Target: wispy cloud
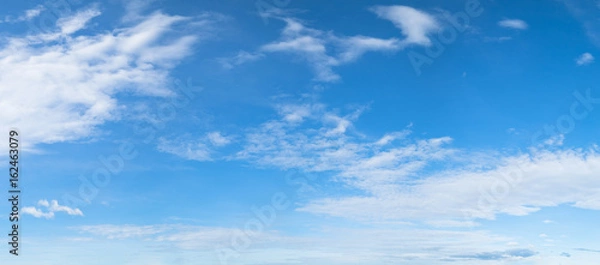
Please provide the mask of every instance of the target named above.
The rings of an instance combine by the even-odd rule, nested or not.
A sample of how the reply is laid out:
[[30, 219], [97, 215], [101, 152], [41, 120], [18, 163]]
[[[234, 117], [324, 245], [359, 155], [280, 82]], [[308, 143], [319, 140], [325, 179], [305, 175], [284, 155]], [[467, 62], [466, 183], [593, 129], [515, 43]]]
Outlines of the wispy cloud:
[[[82, 35], [75, 37], [71, 34], [85, 28], [91, 18], [101, 15], [97, 9], [91, 8], [58, 19], [56, 28], [50, 32], [19, 37], [7, 37], [7, 43], [0, 50], [0, 79], [5, 80], [0, 85], [0, 91], [3, 95], [3, 111], [0, 115], [0, 124], [13, 126], [29, 132], [27, 144], [50, 143], [74, 140], [94, 136], [97, 132], [97, 127], [106, 121], [119, 119], [124, 108], [115, 97], [118, 92], [129, 91], [134, 95], [167, 97], [175, 95], [171, 92], [168, 78], [170, 70], [182, 59], [191, 52], [191, 47], [199, 38], [195, 35], [183, 35], [172, 31], [173, 25], [197, 22], [195, 18], [172, 16], [157, 12], [145, 17], [139, 23], [94, 35]], [[205, 24], [210, 24], [211, 18], [204, 16]], [[198, 32], [202, 32], [203, 27], [196, 27]]]
[[324, 33], [318, 30], [311, 29], [304, 26], [298, 20], [290, 18], [283, 18], [287, 25], [282, 31], [282, 35], [280, 40], [264, 45], [259, 49], [263, 52], [286, 52], [295, 54], [310, 63], [316, 75], [316, 79], [320, 81], [330, 82], [339, 80], [339, 76], [333, 72], [332, 67], [341, 64], [336, 58], [328, 55], [326, 46], [328, 42]]
[[187, 141], [179, 139], [174, 140], [162, 137], [158, 139], [158, 144], [157, 149], [162, 152], [173, 154], [189, 160], [204, 161], [209, 161], [213, 160], [211, 157], [212, 149], [203, 141]]
[[461, 259], [465, 259], [470, 260], [468, 259], [483, 260], [500, 260], [516, 258], [525, 258], [533, 256], [537, 253], [529, 249], [514, 249], [505, 251], [486, 252], [467, 255], [463, 255], [453, 256], [453, 258]]
[[[500, 213], [518, 216], [528, 215], [542, 208], [568, 204], [574, 207], [589, 209], [600, 209], [600, 203], [594, 191], [598, 186], [594, 179], [600, 172], [600, 157], [597, 149], [581, 150], [560, 149], [555, 151], [533, 149], [528, 153], [513, 155], [498, 153], [488, 159], [479, 159], [480, 154], [466, 150], [458, 150], [449, 146], [452, 141], [450, 137], [419, 139], [412, 138], [409, 130], [385, 135], [379, 139], [365, 140], [353, 126], [358, 115], [342, 115], [328, 111], [323, 104], [292, 104], [281, 106], [280, 119], [267, 121], [257, 128], [250, 130], [243, 144], [243, 150], [237, 153], [236, 158], [253, 162], [259, 165], [288, 169], [298, 169], [310, 172], [327, 172], [333, 175], [332, 181], [340, 182], [365, 193], [358, 195], [315, 199], [298, 208], [298, 211], [335, 216], [361, 221], [403, 221], [418, 220], [438, 225], [463, 226], [476, 219], [493, 219]], [[485, 190], [501, 189], [502, 193], [481, 194]], [[446, 168], [443, 170], [432, 170], [432, 168]]]
[[599, 47], [600, 47], [600, 24], [597, 19], [598, 15], [598, 2], [593, 1], [581, 0], [561, 0], [560, 2], [564, 3], [567, 9], [580, 23], [586, 34], [592, 43]]
[[502, 42], [512, 40], [512, 37], [506, 36], [503, 36], [499, 37], [484, 37], [484, 41], [487, 42]]
[[511, 28], [520, 30], [524, 30], [528, 28], [528, 24], [524, 21], [519, 19], [505, 19], [498, 22], [498, 24], [499, 26], [507, 28]]
[[158, 139], [158, 145], [157, 147], [159, 151], [172, 154], [189, 160], [204, 161], [211, 161], [215, 159], [213, 156], [216, 148], [222, 147], [231, 143], [232, 137], [223, 136], [220, 132], [210, 132], [202, 137], [197, 137], [197, 138], [189, 136], [189, 135], [171, 139], [166, 137], [162, 137]]
[[575, 60], [578, 66], [587, 65], [593, 63], [595, 59], [593, 55], [587, 52], [582, 54]]
[[56, 23], [60, 29], [62, 34], [69, 35], [82, 29], [86, 27], [84, 26], [93, 18], [100, 15], [102, 13], [96, 8], [92, 8], [78, 12], [74, 15], [70, 17], [66, 17], [58, 19]]
[[[403, 32], [405, 39], [391, 38], [380, 38], [360, 35], [352, 36], [341, 36], [308, 27], [301, 20], [287, 16], [279, 12], [262, 14], [280, 20], [286, 23], [279, 40], [264, 45], [255, 53], [242, 53], [235, 57], [221, 60], [225, 67], [228, 68], [256, 58], [256, 54], [273, 53], [288, 53], [296, 55], [310, 64], [316, 76], [316, 81], [333, 82], [340, 80], [340, 76], [333, 71], [334, 67], [354, 62], [366, 52], [394, 52], [402, 49], [410, 45], [430, 46], [431, 42], [428, 35], [440, 28], [439, 23], [434, 16], [422, 11], [406, 6], [377, 6], [369, 9], [379, 17], [390, 21]], [[254, 54], [255, 56], [248, 56]]]
[[574, 250], [579, 251], [587, 252], [591, 252], [600, 253], [600, 250], [591, 249], [585, 248], [574, 248]]
[[260, 53], [251, 53], [244, 51], [239, 51], [236, 56], [230, 57], [218, 58], [217, 60], [221, 65], [223, 68], [227, 69], [231, 69], [235, 67], [243, 64], [249, 62], [255, 61], [260, 59], [264, 57], [264, 54]]
[[223, 146], [229, 144], [231, 141], [232, 140], [227, 137], [223, 136], [220, 132], [210, 132], [212, 133], [208, 133], [207, 136], [209, 140], [213, 145], [218, 146]]
[[29, 21], [39, 16], [46, 9], [43, 5], [39, 5], [31, 9], [26, 10], [24, 13], [16, 18], [13, 18], [9, 16], [4, 19], [4, 20], [0, 22], [13, 23], [21, 22], [25, 21]]
[[[219, 246], [230, 245], [232, 238], [239, 239], [243, 237], [248, 239], [252, 248], [248, 249], [239, 246], [240, 252], [229, 249], [230, 253], [221, 254], [227, 263], [233, 263], [239, 260], [248, 263], [274, 264], [307, 263], [311, 260], [319, 260], [320, 264], [348, 264], [348, 262], [360, 262], [364, 264], [375, 264], [384, 260], [414, 262], [415, 258], [431, 263], [442, 259], [455, 261], [493, 257], [497, 259], [526, 258], [536, 253], [528, 249], [506, 249], [503, 246], [512, 239], [481, 231], [471, 231], [429, 230], [410, 227], [398, 227], [353, 229], [331, 226], [317, 228], [319, 234], [290, 236], [280, 231], [255, 231], [250, 237], [243, 229], [169, 224], [149, 225], [118, 225], [104, 224], [97, 225], [72, 227], [88, 238], [103, 238], [113, 241], [117, 239], [137, 240], [138, 244], [150, 245], [157, 243], [171, 247], [179, 252], [184, 251], [202, 252], [220, 250]], [[456, 242], [472, 242], [470, 245], [457, 245]], [[398, 253], [397, 249], [402, 249], [402, 253]]]

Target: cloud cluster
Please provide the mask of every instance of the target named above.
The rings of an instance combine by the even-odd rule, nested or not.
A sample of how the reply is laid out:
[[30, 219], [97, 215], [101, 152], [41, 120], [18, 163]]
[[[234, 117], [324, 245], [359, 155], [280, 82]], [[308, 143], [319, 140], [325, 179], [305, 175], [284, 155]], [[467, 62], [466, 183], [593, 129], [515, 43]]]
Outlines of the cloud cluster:
[[340, 80], [340, 76], [333, 71], [335, 67], [353, 62], [360, 58], [364, 53], [376, 51], [383, 52], [395, 52], [411, 45], [431, 46], [431, 41], [428, 36], [440, 29], [440, 19], [429, 13], [411, 7], [399, 6], [377, 6], [369, 9], [380, 18], [390, 21], [401, 31], [404, 37], [403, 39], [393, 38], [380, 38], [361, 35], [351, 36], [340, 36], [327, 32], [309, 27], [299, 19], [286, 16], [280, 12], [262, 14], [282, 21], [286, 24], [282, 31], [279, 39], [261, 46], [255, 53], [241, 52], [230, 58], [223, 58], [219, 60], [225, 69], [229, 69], [247, 62], [258, 60], [266, 53], [286, 53], [291, 54], [307, 62], [311, 67], [316, 76], [315, 80], [325, 82], [334, 82]]
[[115, 95], [126, 92], [136, 95], [168, 97], [174, 95], [170, 89], [169, 72], [177, 63], [192, 51], [193, 44], [199, 39], [196, 35], [173, 34], [172, 28], [176, 25], [205, 25], [195, 27], [199, 31], [206, 30], [211, 23], [220, 18], [206, 15], [199, 18], [173, 16], [157, 12], [145, 16], [134, 24], [110, 31], [95, 31], [96, 33], [77, 34], [101, 13], [97, 7], [93, 6], [66, 17], [58, 18], [54, 31], [18, 37], [4, 37], [0, 52], [0, 92], [4, 97], [0, 105], [3, 111], [0, 115], [0, 124], [4, 126], [17, 127], [27, 136], [27, 144], [50, 143], [74, 140], [92, 136], [97, 132], [97, 128], [105, 122], [119, 119], [126, 106], [120, 104]]
[[[261, 167], [272, 167], [284, 170], [294, 169], [331, 176], [328, 180], [343, 184], [355, 195], [339, 195], [315, 199], [299, 207], [298, 211], [345, 218], [356, 221], [367, 222], [390, 221], [394, 222], [415, 221], [438, 227], [477, 227], [476, 219], [493, 219], [499, 214], [522, 216], [535, 212], [544, 207], [567, 205], [578, 208], [600, 210], [600, 198], [596, 192], [599, 187], [596, 177], [600, 172], [600, 156], [597, 145], [587, 149], [570, 149], [557, 146], [554, 150], [531, 149], [514, 154], [493, 152], [484, 153], [451, 148], [452, 138], [443, 136], [421, 139], [413, 136], [409, 125], [404, 131], [386, 133], [377, 139], [363, 136], [353, 124], [366, 108], [362, 107], [344, 114], [330, 110], [325, 105], [314, 102], [282, 104], [274, 106], [279, 118], [266, 121], [240, 136], [241, 150], [226, 158], [250, 162]], [[187, 158], [201, 161], [210, 159], [208, 146], [222, 141], [215, 135], [207, 136], [196, 141], [184, 141], [169, 144], [174, 148], [170, 151], [161, 144], [163, 150]]]
[[342, 182], [348, 187], [362, 192], [362, 194], [316, 199], [297, 209], [300, 211], [347, 218], [362, 221], [394, 221], [417, 220], [437, 226], [468, 227], [478, 225], [472, 220], [481, 219], [494, 219], [497, 214], [526, 215], [545, 207], [564, 205], [587, 209], [600, 209], [600, 198], [595, 191], [600, 187], [595, 179], [600, 172], [600, 157], [596, 146], [586, 150], [559, 149], [554, 151], [533, 149], [523, 153], [513, 154], [498, 153], [487, 155], [448, 147], [452, 139], [448, 137], [413, 139], [409, 130], [387, 134], [378, 139], [365, 139], [353, 127], [353, 123], [358, 117], [359, 111], [345, 115], [340, 115], [327, 110], [322, 104], [291, 104], [276, 107], [281, 118], [265, 122], [246, 134], [242, 150], [236, 154], [236, 158], [250, 161], [258, 165], [331, 174], [333, 181]]

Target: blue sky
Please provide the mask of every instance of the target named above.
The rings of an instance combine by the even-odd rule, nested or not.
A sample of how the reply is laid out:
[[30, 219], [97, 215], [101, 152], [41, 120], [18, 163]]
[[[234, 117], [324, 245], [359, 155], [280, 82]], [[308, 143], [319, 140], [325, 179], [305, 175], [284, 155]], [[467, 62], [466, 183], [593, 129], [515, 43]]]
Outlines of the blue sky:
[[[504, 2], [489, 0], [443, 1], [297, 1], [293, 0], [225, 1], [107, 1], [64, 0], [43, 2], [30, 1], [5, 3], [0, 14], [0, 126], [5, 134], [13, 127], [20, 130], [21, 240], [20, 257], [9, 255], [8, 246], [0, 261], [15, 264], [278, 264], [522, 264], [591, 265], [600, 258], [599, 232], [600, 184], [598, 62], [600, 42], [600, 2], [575, 0], [522, 1]], [[8, 201], [0, 224], [9, 232]], [[3, 157], [0, 166], [7, 173], [10, 161]]]

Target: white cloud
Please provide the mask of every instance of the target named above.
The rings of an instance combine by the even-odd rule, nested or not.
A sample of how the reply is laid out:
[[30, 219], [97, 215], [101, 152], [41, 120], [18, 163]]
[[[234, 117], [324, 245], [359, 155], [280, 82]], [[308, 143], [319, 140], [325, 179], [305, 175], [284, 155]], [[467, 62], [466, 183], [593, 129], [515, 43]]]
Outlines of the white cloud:
[[578, 0], [566, 0], [562, 1], [559, 1], [566, 5], [568, 11], [579, 21], [583, 29], [588, 37], [596, 46], [600, 47], [600, 24], [597, 20], [597, 15], [598, 9], [597, 2], [592, 1]]
[[338, 40], [340, 46], [344, 47], [344, 51], [339, 56], [341, 61], [348, 62], [354, 61], [361, 56], [366, 52], [371, 51], [394, 51], [398, 50], [401, 46], [400, 40], [394, 39], [382, 39], [370, 37], [362, 36], [355, 36], [353, 37], [344, 38]]
[[25, 14], [17, 19], [20, 21], [28, 21], [40, 15], [42, 11], [46, 10], [45, 9], [45, 7], [41, 5], [39, 5], [32, 9], [30, 9], [25, 11]]
[[410, 131], [408, 130], [404, 130], [406, 131], [391, 133], [387, 134], [380, 139], [374, 144], [382, 146], [388, 144], [395, 140], [399, 139], [403, 139], [407, 137], [410, 133]]
[[587, 65], [593, 63], [595, 59], [593, 55], [587, 52], [582, 54], [575, 60], [578, 66]]
[[545, 145], [552, 146], [562, 146], [564, 142], [565, 138], [565, 135], [563, 134], [559, 134], [549, 138], [543, 142]]
[[339, 81], [340, 77], [331, 68], [353, 62], [365, 53], [372, 51], [384, 51], [393, 52], [402, 48], [401, 42], [395, 38], [385, 39], [358, 35], [349, 37], [343, 36], [337, 36], [332, 33], [322, 31], [306, 27], [302, 22], [296, 19], [287, 17], [276, 17], [286, 23], [279, 40], [264, 45], [259, 49], [260, 53], [270, 53], [279, 52], [290, 53], [300, 57], [311, 65], [318, 81], [329, 82]]
[[[312, 108], [309, 104], [291, 104], [285, 109], [297, 111], [279, 112], [280, 118], [268, 121], [247, 134], [242, 151], [237, 153], [236, 158], [251, 161], [259, 165], [286, 169], [298, 169], [307, 172], [326, 172], [332, 176], [331, 181], [342, 183], [351, 189], [362, 191], [351, 196], [326, 197], [310, 201], [296, 210], [304, 212], [333, 216], [368, 222], [395, 221], [420, 221], [431, 224], [470, 225], [477, 219], [494, 219], [497, 214], [520, 216], [527, 215], [542, 208], [563, 205], [588, 209], [600, 209], [600, 198], [595, 191], [600, 187], [595, 178], [600, 172], [600, 156], [595, 148], [584, 150], [573, 150], [559, 146], [563, 138], [558, 138], [553, 142], [552, 151], [535, 148], [520, 154], [490, 153], [484, 156], [480, 153], [450, 148], [451, 137], [437, 137], [426, 139], [414, 139], [408, 130], [386, 135], [378, 139], [370, 139], [359, 135], [355, 128], [348, 132], [357, 117], [330, 112], [322, 104]], [[290, 118], [290, 112], [303, 114]]]
[[499, 37], [484, 37], [484, 41], [489, 42], [502, 42], [512, 40], [512, 37], [506, 36], [503, 36]]
[[[364, 53], [373, 51], [380, 52], [395, 52], [404, 48], [409, 45], [431, 46], [431, 42], [428, 35], [439, 30], [441, 26], [434, 16], [422, 11], [406, 6], [377, 6], [369, 9], [381, 18], [391, 21], [397, 27], [402, 30], [405, 39], [389, 38], [385, 39], [361, 35], [351, 36], [338, 36], [331, 32], [327, 32], [307, 27], [299, 20], [288, 16], [283, 12], [266, 12], [261, 15], [285, 21], [286, 25], [282, 31], [280, 39], [263, 45], [256, 54], [280, 52], [294, 54], [310, 64], [316, 76], [316, 81], [329, 82], [340, 81], [340, 76], [333, 71], [334, 67], [353, 62], [360, 58]], [[227, 69], [246, 60], [247, 55], [239, 56], [232, 58], [220, 60]], [[256, 58], [252, 55], [251, 60]]]
[[472, 221], [466, 221], [446, 220], [435, 220], [433, 221], [426, 221], [425, 223], [434, 227], [473, 227], [480, 226], [480, 224], [476, 222]]
[[5, 22], [10, 23], [14, 23], [26, 21], [30, 21], [35, 18], [39, 16], [46, 8], [42, 5], [39, 5], [31, 9], [26, 10], [24, 13], [15, 19], [10, 16], [6, 16], [4, 20], [0, 20], [0, 23]]
[[[73, 38], [70, 34], [83, 29], [89, 20], [100, 13], [94, 9], [88, 9], [77, 13], [72, 16], [58, 19], [58, 26], [54, 32], [20, 37], [7, 37], [6, 44], [0, 50], [0, 93], [4, 96], [0, 105], [3, 110], [0, 114], [0, 126], [6, 131], [8, 127], [17, 127], [28, 137], [27, 143], [30, 147], [39, 143], [51, 143], [75, 140], [93, 136], [98, 132], [97, 127], [107, 121], [120, 119], [122, 111], [128, 108], [117, 101], [116, 94], [126, 91], [136, 95], [168, 97], [173, 95], [169, 81], [169, 70], [191, 52], [192, 45], [198, 38], [194, 35], [183, 35], [173, 32], [170, 28], [179, 23], [192, 23], [195, 19], [177, 16], [172, 16], [157, 12], [150, 15], [133, 25], [93, 35], [81, 35]], [[204, 16], [205, 23], [213, 21], [210, 16]], [[208, 28], [197, 28], [199, 33]]]
[[317, 30], [307, 28], [298, 21], [290, 18], [283, 18], [287, 25], [282, 32], [281, 40], [270, 43], [262, 46], [260, 50], [264, 52], [288, 52], [298, 55], [311, 64], [316, 75], [316, 79], [320, 81], [330, 82], [339, 80], [339, 76], [333, 72], [331, 68], [340, 64], [337, 59], [327, 54], [327, 50], [326, 46], [327, 42], [325, 34]]
[[83, 214], [81, 210], [77, 208], [71, 208], [67, 206], [59, 205], [57, 201], [53, 199], [50, 203], [46, 200], [38, 200], [38, 206], [45, 207], [48, 212], [44, 212], [44, 211], [35, 207], [23, 207], [22, 212], [24, 214], [28, 214], [33, 216], [37, 218], [43, 218], [50, 219], [54, 217], [56, 212], [64, 212], [68, 214], [68, 215], [83, 216]]
[[498, 22], [498, 24], [499, 26], [507, 28], [511, 28], [520, 30], [524, 30], [528, 28], [528, 24], [524, 21], [519, 19], [505, 19]]
[[265, 55], [261, 53], [251, 53], [244, 51], [239, 51], [238, 54], [232, 57], [224, 58], [220, 58], [216, 60], [220, 63], [223, 68], [227, 69], [231, 69], [235, 67], [243, 64], [249, 62], [255, 61], [261, 59]]
[[49, 219], [54, 217], [54, 213], [52, 212], [50, 212], [46, 213], [34, 207], [23, 207], [22, 212], [24, 214], [28, 214], [33, 216], [37, 218], [44, 218]]
[[306, 118], [310, 117], [316, 113], [322, 111], [323, 106], [318, 104], [302, 104], [298, 105], [284, 104], [276, 105], [276, 109], [279, 115], [281, 115], [285, 121], [293, 123], [302, 122]]
[[351, 36], [338, 36], [331, 32], [327, 32], [307, 27], [302, 21], [288, 16], [283, 11], [260, 13], [264, 16], [284, 21], [286, 25], [281, 32], [280, 39], [261, 46], [256, 53], [241, 53], [232, 58], [224, 58], [218, 59], [226, 69], [259, 58], [264, 54], [278, 52], [294, 54], [311, 65], [317, 81], [328, 82], [340, 81], [340, 76], [333, 71], [334, 67], [353, 62], [360, 58], [364, 53], [373, 51], [384, 52], [394, 52], [402, 49], [409, 45], [418, 45], [427, 46], [431, 45], [428, 35], [436, 31], [441, 27], [435, 17], [422, 11], [407, 6], [377, 6], [370, 9], [381, 18], [389, 20], [402, 30], [405, 38], [401, 40], [394, 38], [385, 39], [361, 35]]
[[189, 160], [204, 161], [209, 161], [213, 160], [211, 157], [212, 150], [210, 149], [204, 141], [189, 141], [178, 139], [180, 140], [174, 140], [161, 137], [158, 140], [158, 144], [157, 149], [162, 152], [173, 154], [184, 158]]
[[143, 19], [143, 17], [142, 13], [148, 9], [150, 5], [157, 1], [155, 0], [123, 0], [125, 6], [125, 10], [126, 12], [122, 19], [125, 22], [129, 22], [138, 20]]
[[232, 141], [230, 139], [221, 135], [220, 132], [210, 132], [212, 133], [208, 133], [207, 136], [209, 140], [213, 145], [218, 146], [223, 146], [228, 144]]
[[81, 11], [70, 17], [66, 17], [58, 19], [56, 23], [60, 29], [62, 34], [68, 35], [78, 31], [84, 28], [87, 23], [93, 18], [100, 15], [102, 13], [96, 8], [92, 8], [85, 10]]
[[[417, 141], [402, 148], [397, 148], [393, 145], [388, 145], [395, 139], [402, 139], [409, 134], [408, 130], [388, 134], [377, 140], [371, 142], [362, 140], [352, 135], [348, 129], [352, 127], [353, 121], [357, 119], [361, 110], [345, 115], [341, 115], [327, 110], [322, 104], [291, 104], [284, 109], [293, 110], [302, 110], [303, 115], [292, 115], [299, 118], [290, 118], [289, 112], [280, 112], [280, 119], [266, 122], [257, 128], [252, 130], [247, 134], [244, 149], [237, 154], [237, 159], [248, 159], [262, 165], [277, 166], [285, 169], [298, 168], [310, 171], [322, 171], [333, 170], [346, 172], [339, 176], [358, 183], [376, 181], [387, 182], [386, 178], [395, 176], [401, 179], [403, 174], [417, 168], [425, 161], [429, 159], [435, 159], [444, 155], [437, 152], [437, 147], [451, 140], [447, 138], [439, 138]], [[420, 161], [411, 164], [399, 165], [399, 161], [393, 162], [394, 158], [410, 160], [412, 156]], [[362, 175], [371, 169], [368, 175]], [[351, 172], [359, 175], [352, 175]], [[395, 165], [399, 167], [394, 169]]]
[[[289, 236], [277, 231], [265, 230], [246, 237], [243, 230], [238, 229], [170, 224], [171, 225], [98, 225], [74, 227], [79, 232], [89, 236], [106, 238], [112, 242], [116, 239], [137, 240], [135, 245], [166, 245], [180, 253], [187, 251], [202, 252], [213, 252], [229, 247], [229, 253], [221, 254], [225, 263], [256, 264], [308, 264], [312, 260], [314, 264], [327, 264], [340, 265], [352, 262], [364, 264], [379, 264], [383, 262], [408, 263], [418, 259], [427, 264], [434, 264], [441, 259], [452, 261], [460, 261], [464, 264], [474, 265], [482, 262], [476, 258], [467, 260], [464, 257], [478, 253], [512, 252], [505, 246], [515, 240], [483, 231], [455, 231], [438, 229], [430, 230], [412, 227], [348, 228], [341, 226], [316, 228], [318, 233]], [[232, 248], [232, 242], [238, 242], [241, 237], [247, 238], [248, 247], [238, 252]], [[509, 259], [511, 255], [504, 257], [494, 257], [494, 259]], [[457, 244], [457, 242], [469, 242], [469, 244]], [[401, 254], [396, 250], [402, 249]]]
[[162, 226], [152, 225], [139, 226], [133, 225], [93, 225], [89, 226], [84, 226], [76, 227], [75, 229], [88, 234], [105, 237], [109, 239], [123, 239], [141, 237], [150, 236], [162, 233], [170, 229], [170, 227], [163, 225]]
[[[303, 211], [325, 214], [361, 220], [378, 219], [406, 220], [415, 219], [419, 220], [444, 217], [454, 220], [469, 220], [475, 218], [493, 219], [498, 212], [513, 215], [526, 215], [543, 207], [549, 207], [564, 204], [569, 204], [575, 207], [590, 209], [600, 209], [600, 201], [594, 191], [598, 186], [592, 177], [600, 172], [600, 157], [594, 150], [586, 151], [565, 150], [556, 152], [540, 151], [527, 155], [503, 158], [503, 162], [495, 169], [471, 171], [466, 170], [444, 171], [428, 176], [421, 176], [419, 181], [414, 182], [409, 189], [396, 181], [386, 184], [394, 188], [387, 188], [384, 184], [372, 181], [366, 185], [351, 184], [356, 187], [369, 192], [372, 196], [359, 196], [323, 199], [312, 202], [299, 209]], [[369, 170], [364, 174], [376, 179], [376, 170]], [[419, 174], [418, 168], [412, 171], [415, 175]], [[508, 183], [505, 182], [504, 178], [508, 178]]]
[[427, 46], [431, 46], [431, 41], [428, 36], [429, 35], [439, 30], [440, 26], [439, 22], [435, 18], [435, 17], [425, 12], [406, 6], [395, 6], [377, 6], [370, 9], [381, 18], [391, 21], [396, 27], [400, 29], [406, 38], [402, 41], [405, 45], [412, 44]]
[[175, 138], [162, 137], [158, 139], [158, 144], [157, 149], [162, 152], [169, 153], [189, 160], [204, 161], [210, 161], [214, 160], [215, 148], [223, 147], [231, 143], [234, 137], [232, 136], [224, 136], [219, 132], [215, 131], [207, 133], [202, 137], [195, 138], [189, 135], [185, 135]]
[[[188, 250], [208, 250], [213, 251], [216, 245], [224, 245], [231, 244], [231, 239], [234, 235], [244, 233], [241, 229], [232, 228], [214, 227], [195, 226], [176, 224], [138, 225], [133, 225], [129, 224], [119, 225], [104, 224], [102, 225], [92, 225], [72, 227], [72, 228], [82, 233], [111, 240], [118, 239], [135, 239], [172, 244], [181, 249]], [[257, 237], [265, 236], [266, 232], [261, 233], [257, 233], [253, 235], [253, 241], [258, 241]]]

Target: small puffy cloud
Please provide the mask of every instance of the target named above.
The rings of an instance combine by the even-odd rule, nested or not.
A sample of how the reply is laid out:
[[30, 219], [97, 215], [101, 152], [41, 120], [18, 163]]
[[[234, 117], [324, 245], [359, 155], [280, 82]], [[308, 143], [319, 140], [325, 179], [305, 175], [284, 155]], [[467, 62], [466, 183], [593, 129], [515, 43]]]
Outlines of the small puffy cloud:
[[587, 52], [582, 54], [575, 60], [578, 66], [587, 65], [593, 63], [595, 59], [593, 55]]
[[428, 36], [430, 34], [440, 29], [439, 23], [434, 16], [422, 11], [406, 6], [395, 5], [397, 6], [378, 6], [371, 8], [371, 11], [378, 15], [381, 18], [391, 21], [396, 27], [400, 29], [405, 37], [402, 43], [409, 44], [414, 44], [427, 46], [431, 45], [431, 41]]
[[524, 30], [528, 28], [528, 24], [524, 21], [519, 19], [505, 19], [498, 22], [498, 25], [502, 27], [516, 29], [520, 30]]
[[51, 212], [45, 213], [38, 209], [34, 207], [25, 207], [22, 209], [22, 213], [31, 215], [37, 218], [43, 218], [50, 219], [54, 217], [54, 213]]
[[44, 6], [40, 5], [37, 6], [31, 9], [26, 10], [24, 15], [19, 17], [18, 21], [19, 20], [22, 21], [26, 21], [31, 20], [36, 17], [40, 15], [46, 8]]
[[55, 199], [50, 202], [46, 200], [41, 200], [36, 204], [40, 207], [44, 207], [47, 211], [45, 212], [42, 210], [35, 207], [25, 207], [22, 209], [22, 213], [31, 215], [37, 218], [41, 218], [50, 219], [54, 217], [56, 212], [64, 212], [69, 215], [76, 216], [84, 216], [81, 210], [77, 208], [71, 208], [67, 206], [60, 205]]
[[232, 141], [230, 139], [221, 135], [220, 132], [212, 132], [207, 134], [207, 137], [212, 144], [216, 146], [223, 146], [228, 144]]

